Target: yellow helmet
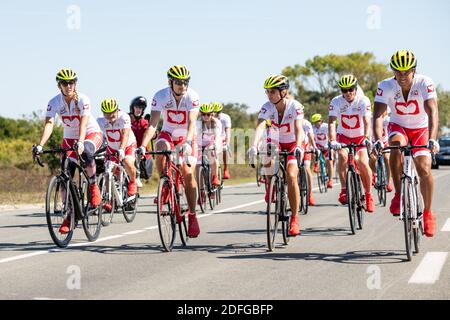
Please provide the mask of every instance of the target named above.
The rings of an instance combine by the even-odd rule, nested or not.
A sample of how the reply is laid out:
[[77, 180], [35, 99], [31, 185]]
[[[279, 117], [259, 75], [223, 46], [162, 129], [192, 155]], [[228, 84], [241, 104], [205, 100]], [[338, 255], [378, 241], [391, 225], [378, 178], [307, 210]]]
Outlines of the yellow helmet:
[[264, 88], [267, 89], [276, 88], [281, 90], [285, 89], [289, 89], [289, 81], [287, 77], [283, 75], [272, 75], [265, 80], [264, 84]]
[[321, 114], [315, 113], [317, 114], [313, 114], [311, 118], [311, 122], [314, 123], [318, 122], [318, 121], [322, 120], [322, 118]]
[[185, 66], [181, 65], [177, 65], [173, 66], [169, 69], [167, 74], [169, 79], [173, 79], [188, 80], [190, 79], [190, 73], [188, 69]]
[[212, 104], [207, 104], [205, 103], [200, 106], [200, 112], [203, 113], [212, 113], [214, 110], [214, 108]]
[[338, 86], [342, 89], [346, 89], [351, 88], [357, 86], [357, 81], [356, 77], [350, 74], [346, 75], [343, 75], [338, 82]]
[[407, 71], [411, 69], [416, 67], [417, 63], [416, 57], [415, 56], [413, 52], [408, 50], [399, 50], [391, 57], [390, 64], [391, 68], [396, 71]]
[[68, 81], [72, 80], [76, 81], [77, 79], [77, 75], [72, 69], [68, 68], [63, 68], [57, 73], [56, 77], [56, 81]]
[[219, 113], [217, 112], [221, 112], [223, 108], [223, 104], [222, 104], [218, 102], [212, 102], [211, 104], [213, 107], [214, 112]]
[[118, 105], [117, 101], [113, 98], [107, 98], [101, 102], [101, 111], [105, 113], [112, 113], [118, 110]]

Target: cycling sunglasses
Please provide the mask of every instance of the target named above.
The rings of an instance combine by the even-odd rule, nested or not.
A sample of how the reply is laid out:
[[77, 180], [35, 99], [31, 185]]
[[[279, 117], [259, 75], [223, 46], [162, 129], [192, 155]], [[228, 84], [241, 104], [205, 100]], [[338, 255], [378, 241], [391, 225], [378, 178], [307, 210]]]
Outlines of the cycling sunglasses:
[[76, 82], [72, 80], [70, 81], [61, 81], [59, 82], [62, 86], [67, 87], [69, 85], [73, 86], [75, 83]]
[[189, 85], [189, 81], [187, 80], [174, 79], [173, 82], [177, 85], [181, 86], [182, 85], [188, 86]]
[[346, 93], [355, 91], [355, 88], [350, 88], [348, 89], [341, 89], [341, 91], [342, 93]]

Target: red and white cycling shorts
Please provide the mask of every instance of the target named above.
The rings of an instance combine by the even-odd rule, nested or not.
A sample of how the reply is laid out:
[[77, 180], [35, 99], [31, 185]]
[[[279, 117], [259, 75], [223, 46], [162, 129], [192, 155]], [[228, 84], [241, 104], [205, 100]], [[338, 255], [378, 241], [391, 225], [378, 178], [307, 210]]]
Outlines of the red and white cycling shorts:
[[[353, 142], [355, 144], [363, 144], [364, 142], [365, 137], [364, 136], [354, 137], [356, 138], [351, 138], [341, 134], [337, 134], [336, 139], [337, 142], [347, 145]], [[361, 150], [367, 148], [364, 146], [362, 147], [357, 147], [356, 149], [356, 153]]]
[[[412, 146], [424, 145], [428, 145], [429, 136], [429, 132], [428, 128], [420, 128], [414, 129], [404, 128], [399, 125], [395, 123], [389, 123], [388, 128], [389, 135], [389, 139], [395, 135], [399, 134], [399, 135], [403, 136], [407, 144], [410, 142]], [[428, 148], [418, 148], [416, 149], [412, 149], [413, 157], [420, 156], [431, 156]]]
[[[95, 147], [95, 151], [96, 151], [101, 147], [103, 140], [103, 136], [102, 132], [92, 132], [88, 134], [87, 134], [85, 138], [85, 142], [89, 142], [93, 144]], [[64, 138], [61, 144], [62, 149], [63, 148], [72, 148], [74, 145], [78, 140], [79, 139], [74, 139]], [[74, 151], [70, 151], [67, 153], [67, 157], [76, 162], [78, 159], [77, 153]]]
[[[133, 143], [125, 148], [125, 157], [132, 158], [134, 162], [135, 158], [135, 155], [137, 147], [137, 145], [135, 141], [134, 143]], [[117, 157], [116, 156], [116, 152], [117, 154], [118, 150], [113, 149], [108, 146], [106, 150], [109, 155], [115, 155], [111, 157], [110, 160], [116, 163], [118, 163], [119, 162]]]

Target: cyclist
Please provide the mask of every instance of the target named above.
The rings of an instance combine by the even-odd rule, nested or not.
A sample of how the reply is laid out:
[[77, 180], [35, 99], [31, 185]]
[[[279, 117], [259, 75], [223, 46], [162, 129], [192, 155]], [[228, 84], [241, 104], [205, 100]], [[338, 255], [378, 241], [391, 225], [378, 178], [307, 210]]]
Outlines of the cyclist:
[[[258, 151], [257, 146], [263, 133], [266, 129], [266, 119], [269, 119], [271, 124], [266, 143], [262, 143], [262, 151], [265, 151], [267, 144], [279, 144], [281, 151], [289, 151], [301, 156], [302, 151], [303, 133], [303, 106], [296, 100], [287, 98], [289, 86], [288, 78], [282, 75], [272, 75], [265, 80], [264, 85], [269, 101], [264, 104], [261, 109], [258, 118], [258, 122], [253, 142], [248, 152], [250, 163], [254, 163]], [[296, 156], [288, 156], [287, 169], [287, 180], [289, 201], [292, 212], [289, 235], [294, 236], [299, 235], [300, 231], [298, 219], [298, 212], [300, 201], [300, 194], [297, 181], [298, 169]], [[267, 184], [270, 179], [268, 177], [273, 171], [273, 163], [269, 157], [263, 155], [262, 162]], [[268, 188], [267, 186], [265, 199], [268, 203]]]
[[[388, 142], [388, 125], [390, 121], [390, 108], [388, 107], [385, 114], [383, 116], [383, 129], [381, 141], [383, 147], [387, 147], [389, 143]], [[393, 188], [390, 177], [391, 176], [390, 171], [389, 165], [390, 153], [383, 153], [384, 162], [386, 167], [386, 180], [388, 183], [386, 187], [386, 192], [392, 192]], [[374, 185], [376, 176], [375, 164], [377, 159], [377, 151], [374, 147], [369, 160], [369, 163], [373, 173], [372, 176], [372, 185]], [[375, 128], [373, 128], [372, 144], [375, 145], [376, 142], [375, 137], [375, 131], [374, 133]]]
[[[356, 144], [364, 144], [370, 142], [370, 133], [371, 105], [370, 101], [366, 96], [357, 94], [357, 79], [352, 75], [343, 75], [337, 83], [342, 93], [331, 100], [329, 108], [329, 135], [330, 143], [333, 149], [339, 150], [338, 171], [341, 184], [341, 191], [339, 197], [339, 201], [343, 204], [347, 204], [346, 193], [346, 172], [348, 156], [347, 155], [347, 150], [341, 148], [341, 144], [349, 144], [352, 142]], [[369, 164], [366, 147], [358, 147], [356, 150], [355, 161], [361, 177], [365, 192], [366, 206], [368, 212], [374, 212], [374, 204], [371, 192], [371, 179], [372, 173]], [[340, 120], [336, 131], [335, 124], [336, 120]]]
[[[144, 153], [151, 138], [155, 132], [162, 113], [163, 125], [156, 142], [156, 151], [171, 150], [181, 145], [185, 159], [181, 159], [181, 171], [184, 177], [186, 185], [186, 195], [189, 207], [188, 237], [196, 237], [201, 233], [195, 211], [196, 206], [197, 186], [194, 174], [197, 150], [195, 141], [196, 127], [196, 123], [199, 107], [199, 97], [197, 93], [189, 87], [190, 73], [186, 66], [176, 65], [170, 68], [167, 73], [168, 79], [168, 87], [159, 91], [155, 94], [152, 102], [151, 119], [149, 126], [145, 131], [143, 139], [139, 148], [140, 153]], [[156, 166], [160, 175], [163, 171], [166, 159], [161, 155], [156, 158]], [[163, 189], [163, 199], [168, 198], [169, 192]], [[192, 167], [187, 166], [188, 162]]]
[[228, 168], [228, 154], [230, 151], [231, 127], [231, 119], [229, 115], [222, 112], [223, 108], [223, 104], [217, 102], [213, 102], [214, 111], [216, 118], [220, 120], [222, 128], [222, 134], [221, 132], [223, 147], [223, 156], [224, 170], [223, 179], [230, 179], [231, 177]]
[[[303, 126], [304, 138], [302, 148], [306, 151], [313, 151], [314, 154], [317, 149], [315, 142], [312, 125], [307, 119], [303, 119]], [[304, 167], [306, 171], [307, 176], [308, 190], [309, 190], [308, 201], [309, 205], [313, 206], [317, 204], [316, 203], [313, 197], [312, 192], [312, 181], [311, 162], [312, 156], [311, 158], [312, 153], [305, 153], [303, 160], [304, 162]]]
[[[75, 147], [84, 161], [83, 164], [89, 178], [90, 200], [90, 204], [95, 207], [101, 204], [101, 197], [99, 188], [96, 181], [96, 167], [94, 155], [102, 144], [103, 138], [101, 130], [96, 120], [91, 114], [90, 100], [87, 96], [77, 91], [77, 75], [72, 69], [64, 68], [57, 73], [56, 77], [57, 85], [61, 93], [56, 96], [49, 101], [47, 109], [43, 133], [38, 144], [33, 147], [33, 156], [41, 153], [45, 144], [52, 134], [55, 121], [54, 120], [57, 113], [60, 117], [64, 127], [63, 140], [60, 147], [64, 148]], [[58, 231], [63, 234], [69, 233], [70, 220], [66, 218]], [[76, 152], [70, 150], [68, 157], [71, 161], [78, 162], [78, 157]], [[71, 173], [74, 173], [75, 167], [71, 167]]]
[[[438, 129], [438, 107], [436, 90], [433, 81], [428, 77], [416, 73], [417, 60], [413, 52], [406, 50], [399, 50], [391, 57], [390, 66], [394, 73], [393, 77], [383, 80], [379, 84], [375, 100], [374, 128], [377, 148], [382, 145], [382, 129], [383, 115], [389, 105], [392, 111], [388, 128], [389, 136], [389, 145], [395, 146], [411, 144], [412, 146], [419, 145], [426, 145], [434, 153], [439, 152], [439, 145], [436, 140]], [[420, 179], [420, 187], [424, 202], [424, 231], [427, 237], [431, 237], [435, 234], [436, 226], [436, 219], [432, 212], [432, 203], [434, 182], [431, 170], [431, 157], [428, 149], [412, 149], [415, 166]], [[397, 217], [400, 213], [400, 193], [402, 169], [402, 159], [399, 150], [391, 150], [390, 166], [395, 190], [395, 194], [390, 206], [390, 212]]]
[[[147, 108], [147, 102], [146, 98], [142, 96], [138, 96], [133, 99], [130, 104], [130, 110], [129, 114], [131, 122], [131, 129], [134, 134], [136, 139], [137, 145], [141, 145], [144, 133], [148, 126], [149, 121], [144, 117], [146, 106]], [[137, 173], [136, 183], [139, 188], [141, 188], [142, 184], [139, 173]], [[141, 161], [150, 162], [152, 161], [150, 155], [146, 155]], [[146, 168], [145, 164], [142, 168]]]
[[[333, 150], [328, 151], [328, 124], [323, 122], [321, 114], [316, 113], [312, 115], [311, 120], [313, 126], [313, 130], [315, 141], [317, 147], [323, 154], [329, 179], [327, 185], [328, 189], [333, 187], [332, 180], [334, 175], [333, 172], [333, 160], [329, 160], [328, 152], [332, 152]], [[318, 173], [318, 164], [317, 161], [314, 165], [314, 171]]]
[[220, 120], [213, 117], [214, 107], [214, 103], [209, 104], [202, 104], [200, 107], [200, 111], [201, 119], [197, 121], [196, 127], [197, 131], [196, 137], [199, 149], [197, 163], [197, 165], [201, 165], [202, 150], [203, 146], [211, 168], [212, 179], [210, 180], [213, 186], [219, 186], [220, 182], [218, 178], [218, 158], [222, 151], [222, 126]]
[[[111, 155], [117, 155], [118, 157], [112, 157], [111, 160], [117, 163], [119, 161], [123, 161], [125, 170], [129, 177], [128, 192], [128, 196], [132, 196], [136, 194], [137, 190], [137, 185], [135, 179], [136, 175], [135, 160], [135, 152], [137, 147], [135, 135], [131, 129], [131, 123], [130, 116], [126, 113], [120, 110], [117, 101], [111, 97], [101, 102], [101, 110], [104, 116], [97, 119], [99, 125], [102, 130], [107, 142], [107, 153]], [[110, 203], [104, 205], [105, 210], [110, 211], [112, 207]]]

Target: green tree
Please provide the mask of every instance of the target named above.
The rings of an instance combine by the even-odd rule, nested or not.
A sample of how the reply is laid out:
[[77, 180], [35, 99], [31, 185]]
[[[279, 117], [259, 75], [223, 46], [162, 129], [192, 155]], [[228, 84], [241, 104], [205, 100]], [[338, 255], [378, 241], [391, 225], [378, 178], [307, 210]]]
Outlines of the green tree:
[[254, 128], [256, 125], [258, 113], [248, 113], [249, 106], [245, 104], [233, 103], [224, 104], [223, 112], [229, 115], [231, 119], [232, 123], [232, 128], [239, 128], [243, 129]]
[[372, 100], [377, 89], [378, 82], [388, 77], [391, 73], [385, 64], [376, 62], [373, 53], [367, 52], [363, 53], [359, 52], [355, 52], [345, 55], [340, 55], [330, 54], [323, 56], [316, 56], [306, 61], [304, 65], [297, 64], [293, 66], [289, 66], [283, 69], [282, 73], [290, 79], [293, 85], [293, 93], [297, 99], [306, 105], [313, 103], [321, 105], [325, 103], [327, 105], [332, 98], [338, 93], [338, 88], [336, 84], [342, 74], [352, 74], [356, 76], [366, 95]]

